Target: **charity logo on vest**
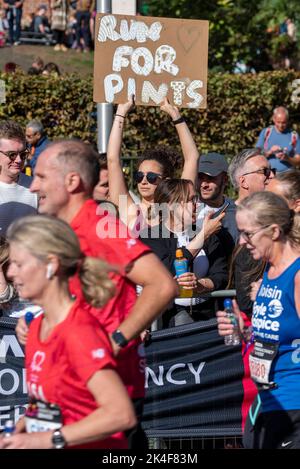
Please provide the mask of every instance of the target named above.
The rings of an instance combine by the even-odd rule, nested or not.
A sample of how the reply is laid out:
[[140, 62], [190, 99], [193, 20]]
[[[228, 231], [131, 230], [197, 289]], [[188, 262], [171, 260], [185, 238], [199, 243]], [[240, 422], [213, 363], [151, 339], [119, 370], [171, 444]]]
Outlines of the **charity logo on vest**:
[[274, 341], [279, 341], [279, 336], [280, 322], [274, 319], [281, 315], [283, 308], [279, 300], [272, 300], [269, 304], [265, 305], [264, 303], [258, 304], [255, 301], [253, 308], [253, 314], [252, 323], [255, 330], [255, 335], [263, 339]]
[[45, 359], [45, 354], [44, 352], [37, 351], [34, 355], [30, 366], [32, 371], [35, 372], [40, 372], [42, 368], [42, 365]]
[[269, 316], [271, 318], [275, 318], [279, 317], [282, 313], [283, 311], [283, 307], [280, 301], [275, 299], [270, 302], [268, 306]]
[[260, 290], [259, 293], [259, 297], [270, 298], [278, 300], [281, 300], [282, 294], [282, 290], [278, 289], [276, 285], [274, 288], [267, 286], [262, 285]]
[[[259, 302], [255, 301], [253, 307], [253, 320], [252, 318], [253, 327], [256, 329], [255, 334], [263, 339], [274, 341], [279, 341], [279, 334], [271, 334], [274, 333], [279, 332], [280, 326], [280, 322], [274, 319], [279, 318], [283, 312], [284, 309], [281, 302], [282, 294], [282, 290], [275, 285], [275, 287], [266, 286], [262, 285], [257, 298]], [[265, 301], [261, 301], [261, 297], [267, 300]]]

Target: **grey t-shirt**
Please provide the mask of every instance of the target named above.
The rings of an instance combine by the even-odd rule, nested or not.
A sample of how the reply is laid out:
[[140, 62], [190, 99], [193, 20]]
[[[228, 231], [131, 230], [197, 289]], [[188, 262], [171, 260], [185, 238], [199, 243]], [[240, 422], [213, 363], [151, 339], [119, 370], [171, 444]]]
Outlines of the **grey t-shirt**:
[[4, 237], [9, 226], [12, 222], [21, 217], [28, 215], [32, 215], [37, 213], [38, 200], [36, 194], [31, 193], [29, 189], [32, 179], [21, 172], [17, 183], [8, 184], [0, 181], [0, 235]]

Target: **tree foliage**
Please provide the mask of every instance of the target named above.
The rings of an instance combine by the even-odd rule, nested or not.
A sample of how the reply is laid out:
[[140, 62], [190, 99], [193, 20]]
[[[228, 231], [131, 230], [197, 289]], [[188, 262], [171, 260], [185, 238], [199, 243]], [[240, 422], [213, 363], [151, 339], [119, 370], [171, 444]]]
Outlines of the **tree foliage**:
[[[217, 151], [232, 156], [244, 148], [254, 146], [261, 128], [269, 125], [273, 107], [283, 104], [289, 108], [292, 126], [300, 132], [300, 111], [299, 104], [294, 104], [291, 99], [293, 91], [300, 95], [293, 87], [294, 79], [300, 79], [300, 73], [292, 71], [277, 71], [254, 74], [232, 74], [210, 73], [208, 83], [208, 105], [206, 111], [182, 110], [197, 144], [200, 152]], [[15, 74], [0, 74], [0, 79], [4, 80], [6, 89], [6, 102], [0, 106], [0, 119], [7, 118], [14, 119], [25, 127], [26, 123], [32, 119], [41, 119], [50, 139], [61, 137], [75, 137], [92, 142], [96, 142], [96, 123], [94, 115], [95, 105], [92, 101], [92, 79], [80, 79], [75, 75], [55, 77], [48, 76], [30, 76], [20, 73]], [[162, 144], [173, 145], [180, 149], [175, 129], [170, 120], [159, 108], [138, 106], [135, 111], [130, 113], [126, 123], [123, 154], [136, 156], [147, 148]]]
[[14, 119], [24, 125], [29, 120], [36, 119], [41, 121], [45, 126], [50, 137], [70, 136], [83, 138], [83, 140], [91, 138], [93, 126], [95, 126], [95, 122], [91, 114], [94, 109], [94, 104], [92, 101], [92, 80], [81, 79], [76, 74], [59, 76], [47, 76], [41, 75], [35, 76], [27, 75], [20, 72], [13, 74], [0, 74], [0, 79], [4, 80], [5, 86], [6, 102], [0, 106], [0, 118], [5, 118]]
[[271, 28], [283, 22], [285, 18], [290, 17], [300, 26], [300, 0], [169, 0], [165, 2], [158, 0], [147, 0], [147, 14], [154, 16], [164, 16], [178, 18], [210, 20], [209, 55], [209, 68], [215, 71], [234, 71], [239, 64], [243, 64], [246, 70], [264, 71], [271, 70], [278, 59], [278, 52], [281, 46], [277, 47], [277, 36], [269, 33]]

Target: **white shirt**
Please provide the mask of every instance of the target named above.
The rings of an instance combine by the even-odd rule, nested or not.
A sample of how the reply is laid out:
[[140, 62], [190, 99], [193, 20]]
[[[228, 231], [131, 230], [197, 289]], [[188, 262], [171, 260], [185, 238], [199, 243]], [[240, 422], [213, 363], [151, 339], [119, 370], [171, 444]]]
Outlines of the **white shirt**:
[[0, 235], [5, 236], [7, 229], [12, 222], [21, 217], [28, 215], [32, 215], [37, 213], [38, 201], [37, 195], [30, 192], [29, 187], [31, 180], [32, 179], [27, 176], [20, 174], [18, 183], [14, 183], [8, 184], [0, 181]]

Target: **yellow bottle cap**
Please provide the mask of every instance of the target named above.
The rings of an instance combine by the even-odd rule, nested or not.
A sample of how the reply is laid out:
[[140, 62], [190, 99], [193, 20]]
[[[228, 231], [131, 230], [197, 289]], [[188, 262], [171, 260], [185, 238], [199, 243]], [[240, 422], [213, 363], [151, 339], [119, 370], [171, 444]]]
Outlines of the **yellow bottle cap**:
[[183, 257], [183, 253], [182, 249], [177, 249], [176, 252], [176, 258]]
[[25, 174], [28, 176], [32, 176], [31, 167], [29, 166], [28, 165], [25, 169]]

